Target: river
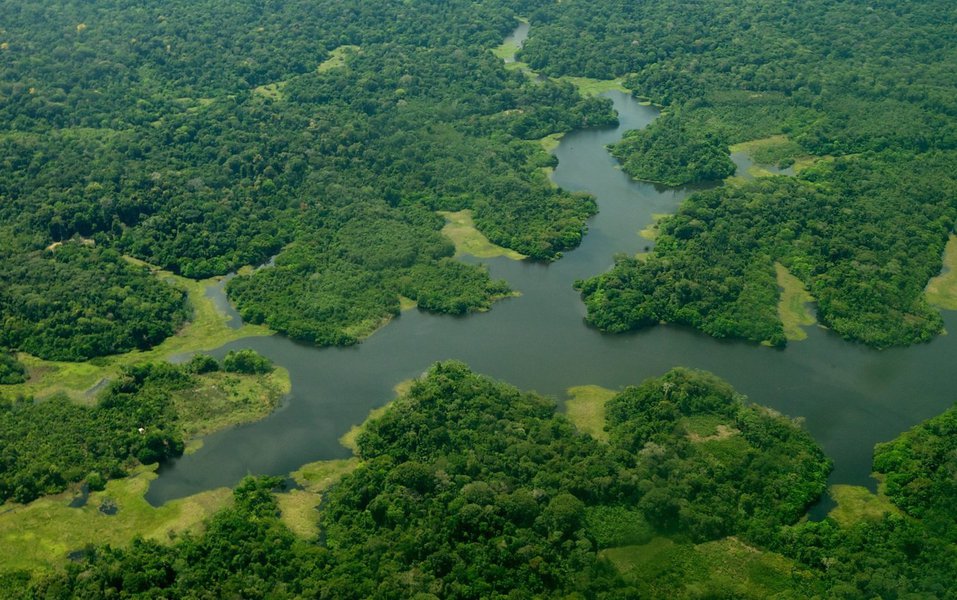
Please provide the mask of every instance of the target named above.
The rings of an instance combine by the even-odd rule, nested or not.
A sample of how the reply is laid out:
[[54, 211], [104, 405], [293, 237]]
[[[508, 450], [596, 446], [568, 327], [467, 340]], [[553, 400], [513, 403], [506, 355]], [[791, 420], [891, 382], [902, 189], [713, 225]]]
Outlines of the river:
[[[875, 486], [870, 471], [873, 445], [949, 408], [955, 399], [957, 338], [946, 335], [916, 347], [878, 351], [845, 341], [822, 327], [810, 327], [808, 339], [779, 350], [745, 342], [717, 340], [683, 327], [666, 325], [620, 335], [603, 334], [584, 324], [585, 309], [572, 282], [608, 270], [616, 253], [635, 253], [650, 244], [637, 233], [651, 222], [653, 213], [672, 213], [691, 190], [670, 188], [634, 181], [621, 172], [605, 147], [628, 130], [643, 127], [657, 117], [657, 111], [618, 91], [609, 93], [621, 120], [617, 128], [576, 131], [564, 137], [555, 152], [559, 162], [552, 179], [565, 190], [590, 192], [597, 198], [600, 213], [590, 220], [582, 245], [551, 265], [501, 258], [484, 261], [494, 278], [504, 278], [523, 295], [497, 302], [489, 312], [460, 317], [440, 316], [415, 310], [406, 312], [359, 345], [346, 348], [314, 348], [277, 336], [239, 340], [214, 352], [219, 357], [231, 349], [252, 348], [289, 370], [293, 389], [281, 408], [265, 419], [208, 436], [199, 451], [162, 466], [146, 497], [153, 505], [220, 486], [233, 486], [246, 474], [284, 475], [308, 462], [349, 456], [337, 438], [395, 395], [391, 390], [398, 382], [422, 374], [434, 361], [460, 359], [476, 371], [563, 400], [568, 387], [592, 383], [617, 390], [680, 365], [706, 369], [724, 378], [753, 401], [804, 420], [805, 426], [835, 462], [831, 482]], [[944, 312], [947, 329], [957, 331], [956, 313]]]

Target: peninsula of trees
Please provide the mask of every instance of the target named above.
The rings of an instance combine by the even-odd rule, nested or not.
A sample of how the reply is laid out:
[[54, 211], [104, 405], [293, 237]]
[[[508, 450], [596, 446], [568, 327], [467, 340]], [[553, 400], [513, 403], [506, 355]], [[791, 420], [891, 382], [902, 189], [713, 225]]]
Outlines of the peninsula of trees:
[[924, 301], [923, 286], [940, 271], [942, 250], [957, 216], [957, 104], [957, 77], [951, 5], [945, 0], [864, 3], [816, 0], [799, 3], [710, 1], [637, 3], [614, 1], [595, 3], [575, 1], [544, 5], [531, 15], [534, 30], [519, 57], [547, 75], [573, 74], [601, 78], [624, 77], [635, 94], [663, 105], [668, 114], [643, 131], [631, 133], [612, 151], [635, 177], [672, 184], [723, 178], [730, 173], [726, 145], [776, 136], [785, 138], [760, 158], [784, 166], [802, 162], [797, 180], [777, 177], [700, 194], [660, 224], [662, 234], [647, 263], [621, 258], [610, 272], [580, 284], [591, 322], [606, 331], [620, 331], [662, 321], [686, 323], [717, 337], [736, 337], [779, 344], [785, 341], [775, 310], [778, 295], [773, 262], [781, 263], [799, 278], [817, 301], [818, 320], [847, 339], [882, 347], [926, 341], [943, 330], [939, 314]]

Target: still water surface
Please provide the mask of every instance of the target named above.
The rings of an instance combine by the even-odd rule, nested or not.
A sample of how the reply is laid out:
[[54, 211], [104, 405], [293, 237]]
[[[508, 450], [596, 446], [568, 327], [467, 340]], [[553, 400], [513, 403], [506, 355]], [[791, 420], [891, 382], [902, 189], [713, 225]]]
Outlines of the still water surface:
[[[397, 382], [420, 375], [435, 361], [458, 358], [479, 372], [562, 400], [568, 387], [592, 383], [618, 390], [679, 365], [711, 370], [756, 402], [805, 420], [806, 427], [836, 462], [831, 482], [874, 486], [869, 476], [872, 448], [922, 420], [943, 412], [955, 400], [957, 336], [942, 336], [930, 343], [910, 348], [878, 351], [844, 341], [822, 328], [811, 327], [808, 339], [780, 350], [742, 342], [719, 341], [680, 326], [660, 326], [630, 334], [608, 336], [584, 325], [585, 308], [571, 284], [609, 269], [614, 253], [636, 253], [650, 244], [637, 233], [652, 221], [652, 213], [672, 213], [690, 190], [666, 188], [634, 181], [622, 173], [604, 147], [630, 129], [646, 126], [658, 112], [617, 92], [609, 94], [622, 121], [617, 128], [579, 131], [566, 136], [555, 152], [560, 162], [553, 176], [555, 183], [568, 190], [594, 193], [600, 207], [581, 246], [551, 265], [496, 259], [484, 261], [494, 278], [504, 278], [523, 295], [496, 303], [490, 312], [463, 317], [438, 316], [414, 310], [405, 313], [357, 347], [317, 349], [277, 336], [239, 340], [216, 351], [219, 357], [230, 349], [251, 347], [289, 370], [294, 388], [281, 409], [263, 420], [208, 436], [201, 450], [162, 467], [146, 498], [154, 504], [220, 486], [232, 486], [247, 474], [283, 475], [310, 461], [349, 456], [337, 438], [393, 396], [392, 388]], [[947, 329], [957, 332], [956, 313], [944, 313]]]

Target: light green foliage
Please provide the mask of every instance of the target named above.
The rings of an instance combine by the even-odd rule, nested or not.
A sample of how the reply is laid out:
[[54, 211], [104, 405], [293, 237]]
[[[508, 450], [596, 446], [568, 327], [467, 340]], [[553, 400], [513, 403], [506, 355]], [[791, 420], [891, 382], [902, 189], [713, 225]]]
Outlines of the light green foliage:
[[847, 527], [866, 520], [879, 521], [888, 514], [895, 515], [901, 513], [886, 495], [883, 483], [876, 494], [862, 486], [842, 485], [832, 485], [829, 489], [829, 494], [837, 504], [827, 515], [843, 526]]
[[438, 211], [439, 215], [446, 219], [446, 223], [442, 230], [442, 234], [449, 238], [454, 243], [457, 255], [465, 254], [481, 258], [491, 258], [499, 256], [504, 256], [514, 260], [519, 260], [526, 257], [512, 250], [493, 245], [481, 232], [476, 229], [471, 210], [465, 209], [460, 211]]
[[[20, 569], [32, 572], [50, 571], [67, 565], [69, 553], [107, 544], [123, 548], [137, 538], [144, 538], [168, 543], [183, 532], [201, 530], [203, 521], [229, 504], [230, 491], [222, 488], [171, 501], [160, 507], [152, 507], [144, 497], [150, 483], [155, 477], [156, 465], [134, 468], [127, 477], [107, 482], [104, 491], [91, 493], [82, 507], [73, 508], [69, 506], [74, 493], [68, 492], [42, 498], [25, 505], [5, 506], [0, 515], [0, 573]], [[103, 514], [99, 508], [106, 501], [117, 507], [114, 515]]]
[[565, 409], [568, 417], [580, 431], [587, 433], [601, 441], [608, 441], [608, 433], [604, 430], [606, 419], [606, 403], [617, 394], [612, 390], [593, 385], [571, 387], [567, 391], [569, 397], [565, 404]]
[[821, 589], [813, 572], [778, 554], [753, 547], [734, 537], [695, 545], [675, 542], [669, 538], [659, 537], [646, 544], [608, 549], [602, 553], [628, 580], [634, 582], [642, 596], [679, 598], [726, 597], [762, 600], [766, 598], [795, 599], [808, 597]]
[[926, 290], [926, 295], [928, 303], [934, 306], [949, 310], [957, 310], [957, 236], [951, 234], [945, 247], [943, 257], [943, 269], [941, 273], [929, 280]]
[[781, 289], [778, 305], [778, 315], [782, 323], [787, 341], [797, 341], [806, 339], [807, 335], [803, 328], [815, 323], [815, 319], [808, 309], [808, 304], [814, 301], [804, 287], [803, 282], [792, 275], [781, 263], [775, 263], [776, 278], [778, 285]]

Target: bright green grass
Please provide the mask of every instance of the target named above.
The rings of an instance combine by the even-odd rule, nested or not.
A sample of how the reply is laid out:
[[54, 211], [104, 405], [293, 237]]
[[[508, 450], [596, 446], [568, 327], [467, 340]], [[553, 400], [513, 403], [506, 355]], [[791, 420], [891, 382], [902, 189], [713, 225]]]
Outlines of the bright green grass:
[[475, 226], [471, 210], [466, 209], [457, 212], [439, 211], [438, 214], [446, 219], [446, 223], [441, 232], [454, 243], [457, 255], [466, 254], [480, 258], [491, 258], [501, 256], [514, 260], [520, 260], [526, 257], [515, 251], [498, 246], [489, 241]]
[[814, 300], [806, 290], [802, 281], [793, 275], [780, 263], [775, 263], [777, 282], [781, 290], [778, 305], [778, 315], [783, 325], [786, 338], [790, 341], [797, 341], [807, 339], [807, 334], [803, 327], [812, 325], [816, 322], [814, 317], [808, 309], [808, 304]]
[[284, 81], [266, 84], [253, 88], [253, 92], [263, 97], [278, 101], [284, 98], [283, 90], [288, 82]]
[[172, 398], [184, 438], [191, 440], [190, 447], [193, 452], [202, 445], [196, 443], [195, 439], [221, 429], [258, 420], [270, 414], [279, 404], [282, 398], [291, 391], [291, 383], [288, 371], [283, 368], [277, 368], [268, 375], [246, 375], [222, 372], [209, 373], [199, 377], [200, 384], [195, 388], [173, 392]]
[[579, 93], [585, 96], [592, 96], [611, 91], [617, 91], [630, 94], [630, 90], [624, 86], [625, 76], [610, 80], [603, 80], [584, 77], [563, 76], [555, 79], [557, 81], [567, 82], [572, 84], [578, 89]]
[[560, 144], [561, 140], [565, 134], [563, 133], [553, 133], [538, 140], [545, 152], [552, 153]]
[[928, 302], [936, 307], [948, 310], [957, 310], [957, 236], [952, 234], [949, 238], [943, 256], [943, 269], [941, 274], [931, 279], [928, 283], [926, 289], [926, 297]]
[[646, 226], [646, 227], [639, 231], [639, 235], [643, 238], [650, 241], [654, 241], [658, 234], [658, 222], [664, 218], [671, 215], [666, 213], [652, 213], [652, 222]]
[[874, 521], [879, 520], [887, 514], [900, 514], [899, 510], [884, 493], [882, 484], [880, 486], [876, 495], [863, 486], [858, 486], [838, 484], [829, 487], [829, 494], [838, 505], [829, 512], [829, 516], [843, 526], [849, 526], [862, 521]]
[[605, 404], [618, 393], [615, 391], [595, 385], [574, 386], [567, 390], [568, 398], [565, 403], [566, 414], [579, 430], [589, 434], [599, 440], [607, 442], [608, 434], [604, 429], [606, 418]]
[[681, 423], [685, 430], [687, 435], [692, 441], [699, 442], [711, 440], [720, 440], [728, 438], [740, 432], [729, 424], [726, 419], [717, 415], [707, 414], [703, 414], [682, 418]]
[[822, 160], [830, 160], [832, 157], [816, 157], [808, 154], [796, 143], [790, 140], [787, 136], [782, 134], [736, 144], [729, 147], [731, 153], [743, 152], [750, 156], [753, 161], [758, 164], [749, 169], [749, 173], [755, 177], [763, 177], [775, 175], [771, 171], [761, 168], [759, 164], [770, 165], [777, 164], [784, 160], [790, 160], [796, 174]]
[[320, 461], [307, 464], [290, 475], [303, 489], [298, 489], [277, 495], [282, 520], [296, 534], [308, 539], [314, 539], [319, 534], [319, 515], [317, 511], [323, 492], [336, 483], [345, 475], [353, 471], [359, 463], [359, 459], [354, 457], [347, 459]]
[[334, 69], [344, 67], [349, 56], [359, 51], [360, 47], [355, 45], [343, 45], [331, 50], [328, 58], [317, 67], [317, 72], [322, 73]]
[[[358, 450], [357, 439], [369, 422], [380, 417], [391, 407], [393, 400], [391, 400], [383, 406], [371, 410], [366, 419], [360, 424], [352, 426], [349, 431], [339, 438], [340, 443], [347, 448], [358, 454]], [[394, 386], [395, 398], [406, 395], [415, 381], [411, 379], [402, 381]]]
[[647, 544], [607, 549], [601, 552], [626, 579], [637, 586], [641, 597], [658, 598], [694, 598], [709, 597], [732, 598], [799, 598], [813, 583], [813, 575], [800, 569], [794, 562], [778, 554], [757, 549], [746, 544], [734, 537], [696, 545], [676, 542], [666, 537], [657, 537]]
[[492, 49], [493, 54], [504, 61], [514, 61], [515, 56], [520, 48], [519, 45], [511, 41], [507, 41]]
[[[193, 310], [192, 319], [178, 332], [150, 350], [129, 352], [124, 354], [97, 358], [84, 362], [47, 361], [22, 353], [17, 356], [28, 369], [30, 377], [26, 383], [15, 385], [3, 386], [0, 390], [10, 396], [21, 394], [42, 398], [61, 392], [76, 400], [88, 402], [94, 399], [85, 392], [105, 379], [115, 379], [123, 367], [138, 363], [165, 360], [174, 355], [215, 349], [231, 341], [248, 337], [272, 335], [272, 331], [265, 326], [244, 324], [240, 329], [230, 329], [227, 325], [227, 318], [205, 294], [206, 287], [217, 282], [216, 278], [198, 281], [177, 276], [167, 271], [155, 270], [156, 275], [174, 286], [187, 292], [189, 302]], [[145, 264], [140, 261], [129, 259], [137, 264]]]
[[[104, 491], [91, 493], [86, 506], [79, 508], [69, 508], [72, 492], [45, 497], [25, 505], [7, 504], [0, 508], [0, 564], [4, 570], [19, 570], [39, 571], [66, 563], [69, 552], [81, 549], [88, 545], [127, 545], [136, 536], [163, 541], [187, 530], [195, 530], [212, 514], [228, 505], [233, 494], [225, 487], [169, 502], [156, 509], [143, 499], [150, 481], [156, 478], [156, 465], [140, 468], [128, 477], [108, 482]], [[115, 515], [108, 516], [98, 510], [105, 499], [111, 499], [119, 509]]]
[[401, 295], [399, 297], [400, 306], [400, 310], [404, 312], [405, 311], [413, 309], [417, 307], [418, 305], [416, 301]]

